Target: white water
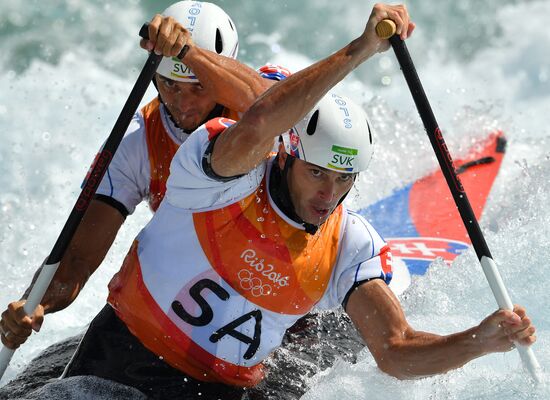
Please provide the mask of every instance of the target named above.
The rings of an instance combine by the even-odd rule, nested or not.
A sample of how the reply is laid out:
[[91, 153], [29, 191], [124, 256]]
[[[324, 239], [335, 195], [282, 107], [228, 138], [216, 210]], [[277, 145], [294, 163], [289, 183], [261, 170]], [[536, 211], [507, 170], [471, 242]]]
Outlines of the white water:
[[[58, 0], [48, 7], [31, 0], [33, 8], [0, 0], [0, 65], [0, 167], [0, 306], [21, 296], [39, 263], [47, 256], [79, 193], [79, 186], [100, 144], [107, 137], [145, 58], [130, 35], [154, 9], [137, 1], [94, 3]], [[543, 367], [550, 365], [548, 345], [550, 332], [547, 264], [550, 259], [550, 181], [550, 130], [547, 119], [550, 108], [550, 32], [543, 28], [550, 13], [549, 1], [506, 2], [500, 9], [497, 2], [449, 1], [435, 5], [412, 1], [409, 7], [419, 26], [408, 45], [431, 103], [453, 155], [457, 158], [486, 133], [498, 127], [507, 133], [509, 144], [507, 154], [480, 224], [514, 301], [527, 306], [538, 329], [538, 343], [533, 347]], [[430, 147], [393, 55], [389, 52], [371, 60], [341, 86], [354, 99], [365, 102], [378, 130], [376, 158], [349, 203], [361, 208], [437, 167]], [[355, 366], [342, 362], [315, 377], [313, 387], [304, 399], [402, 398], [407, 399], [549, 399], [548, 374], [543, 373], [543, 384], [534, 388], [522, 371], [516, 352], [485, 357], [443, 376], [402, 383], [379, 372], [367, 351]], [[266, 25], [256, 21], [266, 17], [257, 3], [242, 2], [242, 13], [235, 4], [221, 2], [241, 28], [242, 59], [255, 67], [265, 61], [276, 61], [295, 70], [346, 43], [360, 32], [371, 6], [353, 0], [333, 7], [332, 2], [305, 2], [300, 5], [276, 0], [265, 5], [268, 12], [292, 10]], [[436, 263], [425, 277], [417, 278], [401, 300], [413, 327], [443, 334], [470, 327], [497, 307], [472, 251], [447, 268]], [[133, 237], [151, 216], [143, 207], [127, 220], [104, 264], [70, 308], [47, 319], [41, 332], [34, 335], [16, 354], [1, 384], [8, 381], [45, 347], [82, 330], [105, 302], [107, 281], [119, 267]], [[317, 18], [297, 18], [296, 13], [318, 12]], [[114, 24], [107, 23], [109, 16], [121, 11]], [[494, 36], [484, 37], [474, 31], [478, 27]], [[276, 33], [278, 23], [286, 28]], [[68, 16], [61, 25], [59, 15]], [[324, 32], [331, 32], [323, 42]]]

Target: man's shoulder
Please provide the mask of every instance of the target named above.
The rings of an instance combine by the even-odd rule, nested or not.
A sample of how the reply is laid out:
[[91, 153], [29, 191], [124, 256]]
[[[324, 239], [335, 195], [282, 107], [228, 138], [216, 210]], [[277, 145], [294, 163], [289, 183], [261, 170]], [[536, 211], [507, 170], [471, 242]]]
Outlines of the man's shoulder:
[[148, 117], [152, 114], [159, 111], [160, 109], [160, 104], [161, 104], [158, 97], [156, 97], [153, 99], [148, 103], [143, 106], [136, 114], [138, 114], [138, 113], [144, 117]]
[[352, 233], [356, 231], [376, 231], [373, 227], [362, 215], [355, 211], [345, 208], [344, 207], [344, 212], [346, 216], [346, 229], [351, 229]]
[[192, 132], [184, 143], [180, 147], [176, 155], [176, 157], [196, 158], [201, 159], [210, 144], [221, 134], [228, 128], [233, 125], [236, 121], [232, 119], [224, 117], [218, 117], [211, 119], [199, 126], [196, 130]]
[[244, 180], [240, 179], [222, 180], [218, 180], [207, 174], [204, 167], [206, 158], [208, 157], [210, 144], [213, 144], [216, 138], [235, 122], [230, 119], [221, 117], [212, 119], [194, 131], [179, 149], [173, 159], [171, 166], [171, 172], [168, 181], [168, 190], [174, 192], [189, 189], [208, 189], [208, 191], [222, 191], [232, 187], [238, 192], [242, 188], [244, 193], [249, 189], [250, 181], [259, 182], [259, 177], [263, 175], [265, 168], [262, 164], [246, 175], [258, 177], [257, 179]]
[[144, 122], [143, 117], [140, 113], [136, 113], [133, 117], [123, 138], [120, 145], [120, 152], [118, 149], [116, 153], [127, 151], [135, 152], [139, 149], [143, 149], [146, 148], [146, 138]]
[[346, 218], [343, 233], [343, 240], [346, 245], [359, 249], [364, 248], [369, 248], [371, 252], [375, 252], [377, 248], [381, 247], [385, 244], [384, 240], [376, 230], [363, 216], [356, 212], [351, 210], [345, 209]]
[[214, 178], [206, 172], [203, 164], [205, 152], [209, 142], [206, 138], [206, 130], [192, 135], [202, 136], [201, 140], [191, 137], [178, 151], [172, 162], [170, 170], [171, 172], [167, 182], [167, 189], [166, 200], [173, 206], [180, 208], [205, 211], [220, 208], [232, 204], [249, 195], [260, 185], [265, 172], [265, 162], [259, 165], [247, 174], [230, 180], [222, 180]]
[[127, 128], [121, 144], [122, 145], [127, 141], [133, 142], [139, 140], [140, 138], [144, 138], [145, 132], [145, 123], [144, 116], [142, 110], [137, 110], [133, 115]]
[[196, 132], [202, 129], [206, 130], [208, 136], [208, 140], [211, 141], [220, 134], [236, 122], [234, 119], [223, 117], [218, 117], [210, 120], [206, 122], [203, 126], [198, 128]]

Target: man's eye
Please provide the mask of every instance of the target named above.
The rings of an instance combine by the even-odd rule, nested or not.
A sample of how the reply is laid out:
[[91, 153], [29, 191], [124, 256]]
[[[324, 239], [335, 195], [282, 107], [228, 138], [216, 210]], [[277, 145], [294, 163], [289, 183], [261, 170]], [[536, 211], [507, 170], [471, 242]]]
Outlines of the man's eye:
[[343, 175], [339, 177], [340, 181], [343, 182], [348, 182], [353, 179], [353, 175]]
[[316, 177], [320, 177], [322, 175], [322, 171], [317, 169], [311, 169], [310, 171], [313, 176]]
[[175, 88], [176, 86], [176, 82], [172, 80], [163, 79], [162, 81], [163, 85], [167, 87], [168, 88]]

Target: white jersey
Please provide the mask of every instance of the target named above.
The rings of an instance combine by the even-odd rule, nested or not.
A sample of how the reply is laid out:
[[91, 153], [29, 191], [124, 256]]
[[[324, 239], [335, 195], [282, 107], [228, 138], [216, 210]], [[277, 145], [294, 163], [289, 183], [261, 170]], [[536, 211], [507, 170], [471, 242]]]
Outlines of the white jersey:
[[[141, 110], [135, 114], [123, 139], [113, 158], [105, 175], [98, 188], [96, 193], [110, 197], [123, 204], [129, 214], [133, 213], [137, 205], [148, 198], [151, 178], [151, 171], [149, 155], [146, 137], [145, 121]], [[164, 105], [160, 103], [160, 113], [162, 124], [168, 137], [176, 146], [179, 146], [190, 136], [175, 125], [169, 116]]]
[[110, 283], [109, 302], [134, 335], [147, 347], [173, 366], [198, 379], [244, 386], [255, 385], [261, 378], [261, 363], [281, 342], [286, 329], [313, 309], [331, 309], [339, 306], [357, 282], [375, 278], [391, 280], [391, 256], [384, 241], [363, 218], [340, 205], [314, 235], [307, 234], [302, 226], [285, 216], [272, 200], [267, 184], [271, 161], [266, 161], [242, 177], [224, 183], [211, 178], [203, 171], [202, 160], [211, 139], [231, 124], [232, 120], [217, 118], [202, 126], [181, 146], [172, 162], [166, 198], [151, 221], [139, 234], [121, 270]]

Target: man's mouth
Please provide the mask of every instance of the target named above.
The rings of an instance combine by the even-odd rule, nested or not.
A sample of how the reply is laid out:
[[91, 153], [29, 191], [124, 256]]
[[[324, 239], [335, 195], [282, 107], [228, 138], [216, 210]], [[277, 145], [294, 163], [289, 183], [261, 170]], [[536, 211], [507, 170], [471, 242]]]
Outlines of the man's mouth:
[[312, 205], [311, 208], [312, 209], [315, 216], [319, 218], [323, 218], [327, 217], [331, 210], [331, 208], [328, 208], [325, 206]]
[[199, 113], [198, 110], [188, 109], [190, 110], [181, 111], [179, 112], [179, 116], [182, 118], [194, 117], [195, 115]]

